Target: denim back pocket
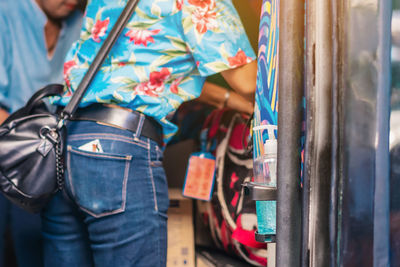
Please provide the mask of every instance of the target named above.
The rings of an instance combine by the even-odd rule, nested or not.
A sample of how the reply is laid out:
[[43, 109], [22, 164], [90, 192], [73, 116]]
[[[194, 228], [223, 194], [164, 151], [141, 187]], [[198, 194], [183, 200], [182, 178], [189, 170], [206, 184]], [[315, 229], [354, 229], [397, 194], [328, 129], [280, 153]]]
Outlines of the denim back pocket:
[[125, 210], [126, 198], [126, 191], [128, 175], [132, 156], [128, 155], [120, 155], [105, 153], [98, 153], [85, 151], [67, 146], [67, 178], [71, 188], [71, 192], [76, 202], [82, 210], [95, 217], [101, 217], [122, 212]]

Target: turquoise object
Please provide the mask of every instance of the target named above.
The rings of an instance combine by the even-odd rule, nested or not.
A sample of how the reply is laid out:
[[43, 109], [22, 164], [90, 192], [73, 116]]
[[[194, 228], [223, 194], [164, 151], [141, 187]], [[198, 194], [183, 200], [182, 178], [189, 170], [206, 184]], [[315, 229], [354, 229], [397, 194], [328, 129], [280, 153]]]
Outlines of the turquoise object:
[[256, 206], [258, 229], [258, 233], [264, 235], [275, 235], [276, 233], [276, 201], [256, 201]]

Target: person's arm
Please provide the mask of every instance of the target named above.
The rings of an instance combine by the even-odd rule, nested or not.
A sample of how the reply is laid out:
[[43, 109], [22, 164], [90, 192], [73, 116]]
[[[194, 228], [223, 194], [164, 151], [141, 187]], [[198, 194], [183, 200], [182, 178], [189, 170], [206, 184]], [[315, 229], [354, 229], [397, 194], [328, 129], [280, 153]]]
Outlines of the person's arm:
[[[204, 77], [212, 75], [216, 73], [221, 73], [223, 77], [234, 91], [245, 98], [249, 102], [254, 103], [254, 96], [256, 88], [257, 70], [256, 56], [249, 42], [239, 16], [231, 1], [211, 1], [211, 3], [202, 3], [215, 13], [218, 10], [230, 10], [222, 15], [212, 19], [213, 27], [205, 26], [188, 19], [193, 16], [195, 11], [198, 10], [198, 6], [190, 1], [184, 0], [183, 5], [189, 8], [182, 8], [182, 30], [185, 34], [186, 45], [190, 50], [200, 75]], [[226, 27], [227, 20], [236, 27]], [[219, 96], [224, 98], [224, 92]], [[186, 23], [191, 21], [194, 23]]]
[[0, 109], [0, 125], [8, 118], [9, 114], [7, 111], [1, 108]]
[[256, 16], [260, 16], [262, 4], [262, 0], [250, 0], [249, 3], [253, 11]]
[[223, 77], [233, 90], [234, 90], [239, 94], [252, 103], [254, 103], [255, 99], [254, 97], [256, 88], [257, 76], [257, 61], [253, 61], [249, 63], [233, 69], [230, 69], [220, 72]]
[[242, 112], [249, 114], [253, 114], [253, 109], [254, 107], [253, 102], [247, 100], [234, 91], [229, 90], [225, 88], [209, 82], [205, 82], [201, 94], [197, 99], [197, 100], [207, 104], [209, 104], [217, 108], [221, 108], [226, 107]]

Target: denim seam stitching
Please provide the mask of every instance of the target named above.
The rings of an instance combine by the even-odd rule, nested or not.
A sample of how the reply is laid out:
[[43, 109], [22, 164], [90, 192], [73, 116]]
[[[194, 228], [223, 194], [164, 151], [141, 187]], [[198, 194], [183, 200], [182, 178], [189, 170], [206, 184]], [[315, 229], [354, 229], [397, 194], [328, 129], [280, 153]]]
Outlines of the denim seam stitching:
[[87, 213], [91, 216], [95, 218], [99, 218], [111, 215], [120, 213], [125, 211], [125, 206], [123, 204], [125, 203], [122, 203], [120, 208], [117, 209], [113, 211], [109, 212], [102, 213], [98, 214], [96, 214], [92, 212], [87, 209], [80, 206], [79, 207], [79, 208]]
[[107, 158], [111, 159], [126, 160], [131, 160], [132, 158], [132, 156], [131, 155], [121, 156], [115, 156], [100, 154], [92, 154], [83, 152], [79, 150], [74, 149], [70, 146], [68, 146], [67, 149], [68, 151], [73, 152], [78, 154], [92, 157], [96, 158]]
[[72, 141], [81, 140], [85, 140], [89, 139], [98, 138], [110, 140], [113, 140], [135, 144], [139, 145], [143, 147], [147, 146], [147, 142], [143, 141], [139, 139], [131, 138], [123, 136], [116, 135], [98, 134], [85, 134], [79, 135], [81, 134], [78, 134], [74, 135], [68, 136], [68, 139]]
[[145, 117], [144, 116], [141, 112], [140, 115], [140, 116], [138, 125], [136, 130], [134, 134], [134, 138], [137, 139], [142, 135], [142, 129]]
[[87, 140], [97, 138], [109, 140], [114, 140], [131, 144], [138, 145], [144, 148], [147, 148], [147, 143], [143, 141], [138, 139], [136, 140], [133, 138], [128, 138], [124, 139], [120, 138], [108, 137], [92, 135], [90, 136], [85, 136], [72, 138], [68, 137], [69, 140], [72, 141]]
[[[117, 138], [107, 137], [103, 137], [100, 139], [105, 140], [111, 140], [118, 141], [135, 145], [137, 145], [143, 148], [147, 148], [147, 143], [145, 143], [142, 141], [138, 139], [138, 140], [133, 139], [132, 141], [125, 140]], [[82, 137], [84, 138], [76, 139], [75, 140], [89, 140], [94, 138], [86, 138]], [[75, 141], [73, 140], [71, 140], [71, 141]]]
[[[130, 162], [132, 158], [132, 156], [127, 156], [126, 158], [122, 158], [126, 161], [125, 163], [125, 167], [123, 184], [122, 195], [122, 202], [121, 207], [113, 211], [104, 213], [96, 214], [92, 212], [87, 209], [82, 207], [77, 203], [78, 207], [82, 210], [86, 212], [90, 215], [96, 218], [98, 218], [102, 217], [119, 213], [125, 211], [126, 207], [126, 200], [127, 180], [128, 176], [130, 167]], [[67, 153], [67, 163], [68, 177], [67, 177], [70, 184], [70, 186], [71, 192], [74, 198], [74, 202], [76, 202], [76, 196], [71, 176], [70, 159], [71, 151], [75, 151], [69, 146], [68, 145], [67, 149], [69, 153]], [[87, 155], [91, 155], [93, 154], [89, 154]]]
[[98, 218], [115, 214], [120, 213], [125, 211], [126, 207], [126, 197], [127, 181], [129, 170], [130, 165], [130, 161], [126, 160], [125, 167], [123, 184], [122, 193], [122, 202], [121, 207], [115, 210], [109, 212], [99, 213], [101, 214], [96, 214], [90, 211], [85, 208], [81, 207], [80, 208], [92, 216], [96, 218]]
[[67, 166], [68, 176], [67, 176], [70, 186], [71, 193], [74, 198], [76, 199], [76, 196], [72, 181], [71, 174], [71, 167], [70, 169], [71, 163], [70, 165], [71, 158], [70, 160], [71, 156], [71, 152], [68, 149], [68, 146], [67, 148], [67, 152], [68, 150], [67, 156]]
[[158, 203], [157, 201], [156, 190], [153, 175], [151, 164], [151, 154], [150, 156], [151, 149], [149, 149], [148, 152], [148, 158], [149, 174], [152, 185], [153, 193], [154, 205], [155, 211], [159, 212], [158, 211]]
[[161, 151], [161, 150], [157, 144], [155, 147], [156, 150], [157, 160], [151, 161], [150, 165], [154, 167], [158, 167], [162, 166], [162, 161], [160, 160], [159, 159], [162, 152]]
[[161, 250], [160, 246], [161, 244], [161, 225], [159, 225], [158, 230], [158, 234], [157, 245], [159, 262], [159, 266], [163, 265], [160, 263], [162, 263]]
[[[129, 139], [133, 140], [133, 138], [118, 134], [106, 133], [84, 133], [80, 134], [74, 134], [68, 135], [68, 138], [74, 138], [88, 136], [112, 136], [119, 137], [125, 139]], [[143, 141], [142, 141], [142, 142], [146, 143]]]

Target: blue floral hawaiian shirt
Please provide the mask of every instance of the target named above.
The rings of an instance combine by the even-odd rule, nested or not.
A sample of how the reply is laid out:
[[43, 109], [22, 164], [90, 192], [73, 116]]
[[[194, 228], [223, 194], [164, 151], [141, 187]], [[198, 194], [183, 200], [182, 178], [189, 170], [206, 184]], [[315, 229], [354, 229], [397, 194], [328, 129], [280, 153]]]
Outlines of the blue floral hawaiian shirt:
[[[243, 26], [231, 0], [141, 0], [128, 24], [117, 41], [92, 83], [80, 105], [84, 107], [92, 103], [111, 103], [139, 111], [156, 119], [163, 127], [164, 139], [166, 143], [178, 129], [166, 118], [177, 109], [181, 103], [199, 97], [206, 76], [243, 65], [255, 59], [255, 55], [245, 34]], [[68, 53], [64, 67], [64, 75], [66, 90], [62, 98], [53, 99], [53, 104], [66, 105], [94, 58], [101, 45], [123, 9], [128, 0], [91, 0], [88, 4], [80, 37]]]

